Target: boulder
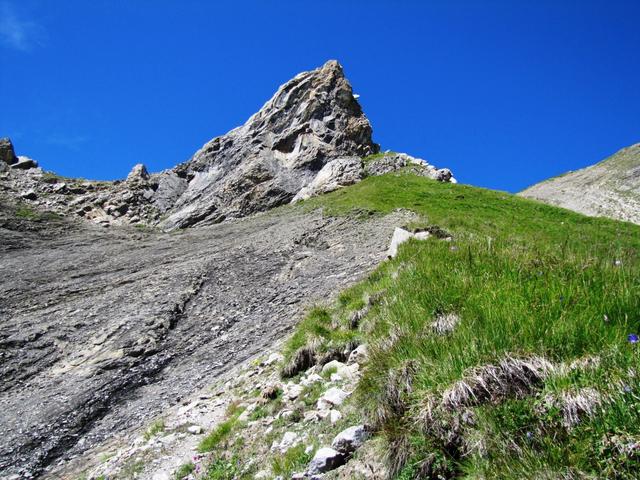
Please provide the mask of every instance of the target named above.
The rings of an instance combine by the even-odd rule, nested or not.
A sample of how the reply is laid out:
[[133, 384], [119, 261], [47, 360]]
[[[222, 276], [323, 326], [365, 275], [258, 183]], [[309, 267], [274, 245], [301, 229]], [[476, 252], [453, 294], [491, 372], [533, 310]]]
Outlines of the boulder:
[[325, 473], [339, 467], [345, 463], [345, 458], [341, 453], [332, 448], [325, 447], [318, 450], [309, 464], [307, 471], [307, 475], [316, 475]]
[[390, 245], [387, 254], [388, 258], [395, 258], [397, 255], [399, 246], [407, 241], [412, 238], [419, 240], [425, 240], [431, 236], [430, 232], [426, 231], [418, 231], [414, 233], [408, 231], [402, 228], [396, 227], [394, 231]]
[[340, 406], [349, 395], [349, 393], [341, 389], [336, 387], [332, 387], [327, 390], [318, 400], [317, 405], [318, 410], [328, 410], [335, 406]]
[[147, 181], [149, 178], [149, 174], [144, 164], [136, 164], [129, 173], [127, 177], [127, 182], [136, 182]]
[[21, 198], [28, 200], [36, 200], [38, 197], [36, 192], [32, 189], [29, 190], [24, 192], [23, 192], [20, 194]]
[[6, 137], [4, 138], [0, 138], [0, 163], [3, 163], [7, 165], [12, 165], [18, 162], [18, 158], [15, 154], [14, 148], [10, 139]]
[[398, 252], [398, 247], [413, 237], [412, 233], [402, 228], [396, 227], [394, 231], [390, 245], [387, 254], [388, 258], [395, 258]]
[[362, 425], [356, 425], [348, 428], [339, 433], [334, 439], [331, 444], [332, 448], [339, 452], [345, 456], [349, 456], [356, 450], [363, 445], [369, 435], [364, 426]]
[[348, 364], [362, 364], [367, 361], [368, 355], [368, 349], [366, 344], [361, 344], [352, 351], [349, 356], [348, 360]]
[[28, 157], [20, 156], [15, 163], [11, 164], [11, 168], [13, 169], [26, 170], [38, 167], [38, 163], [34, 160]]
[[293, 199], [292, 203], [307, 199], [313, 196], [331, 192], [341, 187], [351, 185], [361, 180], [364, 176], [364, 170], [362, 166], [362, 160], [358, 157], [350, 157], [332, 160], [323, 167], [310, 184], [300, 190]]

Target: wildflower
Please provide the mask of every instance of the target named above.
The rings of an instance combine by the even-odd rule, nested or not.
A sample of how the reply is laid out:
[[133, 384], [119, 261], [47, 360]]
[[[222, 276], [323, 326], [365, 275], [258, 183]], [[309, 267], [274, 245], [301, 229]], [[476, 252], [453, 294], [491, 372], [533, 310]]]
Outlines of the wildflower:
[[614, 262], [614, 266], [620, 266], [622, 265], [622, 261], [617, 259]]
[[623, 390], [626, 393], [630, 393], [632, 392], [632, 388], [628, 385], [624, 385]]
[[603, 319], [605, 323], [609, 322], [609, 318], [605, 313], [603, 316]]
[[635, 344], [639, 342], [639, 338], [637, 334], [629, 334], [627, 338], [629, 342], [630, 343]]

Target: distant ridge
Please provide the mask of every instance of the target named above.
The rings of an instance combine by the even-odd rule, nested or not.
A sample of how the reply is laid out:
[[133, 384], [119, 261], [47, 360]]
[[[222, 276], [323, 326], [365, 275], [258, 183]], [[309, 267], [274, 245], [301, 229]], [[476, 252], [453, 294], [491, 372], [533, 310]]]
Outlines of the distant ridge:
[[538, 200], [591, 216], [602, 216], [640, 224], [640, 142], [631, 146], [622, 149], [606, 159], [594, 165], [540, 182], [522, 191], [518, 195]]

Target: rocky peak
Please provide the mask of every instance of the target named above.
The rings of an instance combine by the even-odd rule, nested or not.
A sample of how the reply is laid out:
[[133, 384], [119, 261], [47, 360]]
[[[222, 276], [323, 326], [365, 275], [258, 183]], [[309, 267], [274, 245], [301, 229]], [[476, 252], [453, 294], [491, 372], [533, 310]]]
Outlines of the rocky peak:
[[364, 156], [378, 151], [378, 147], [372, 140], [371, 126], [358, 103], [339, 63], [332, 60], [316, 70], [301, 73], [282, 86], [268, 102], [242, 126], [210, 141], [187, 162], [175, 168], [172, 173], [185, 181], [187, 187], [170, 211], [164, 226], [169, 228], [221, 221], [226, 218], [242, 216], [289, 202], [301, 188], [308, 184], [329, 160], [349, 156]]
[[6, 137], [0, 139], [0, 172], [8, 169], [8, 166], [12, 165], [18, 162], [18, 158], [16, 157], [13, 145], [10, 139]]

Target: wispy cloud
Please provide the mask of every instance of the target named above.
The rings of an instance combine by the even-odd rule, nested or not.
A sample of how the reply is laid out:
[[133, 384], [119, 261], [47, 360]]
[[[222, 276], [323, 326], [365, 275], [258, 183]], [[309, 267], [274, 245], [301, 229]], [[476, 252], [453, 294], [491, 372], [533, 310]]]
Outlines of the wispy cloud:
[[0, 3], [0, 43], [5, 47], [20, 51], [27, 52], [42, 44], [44, 31], [40, 25], [33, 21], [21, 17], [15, 10], [11, 3], [5, 1]]

